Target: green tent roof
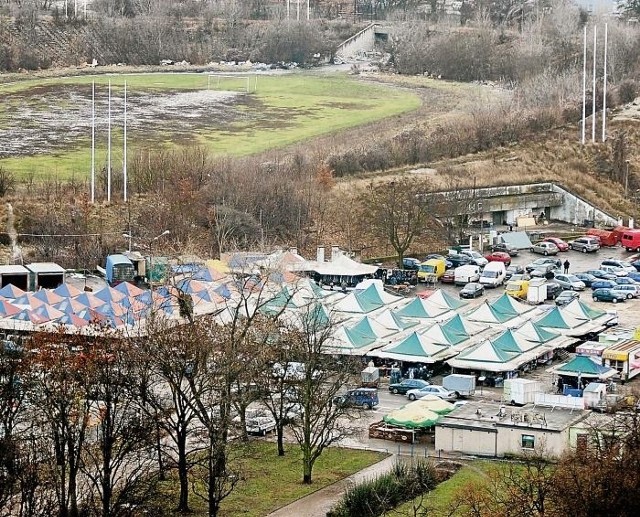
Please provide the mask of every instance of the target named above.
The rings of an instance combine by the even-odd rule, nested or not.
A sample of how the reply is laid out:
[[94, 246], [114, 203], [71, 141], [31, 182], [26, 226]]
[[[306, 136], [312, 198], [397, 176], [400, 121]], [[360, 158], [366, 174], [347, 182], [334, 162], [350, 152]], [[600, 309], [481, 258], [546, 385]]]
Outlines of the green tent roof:
[[390, 311], [390, 314], [393, 320], [400, 329], [405, 330], [414, 326], [418, 324], [418, 322], [413, 321], [405, 319], [394, 311]]
[[507, 352], [518, 353], [522, 353], [523, 351], [519, 345], [518, 346], [517, 340], [513, 333], [512, 329], [508, 329], [496, 338], [491, 340], [494, 346], [503, 351]]
[[402, 317], [423, 318], [429, 318], [434, 317], [428, 313], [424, 306], [421, 299], [416, 297], [408, 304], [404, 307], [399, 310], [395, 313]]
[[352, 343], [357, 348], [369, 345], [376, 341], [378, 337], [373, 330], [369, 321], [368, 317], [365, 317], [354, 326], [349, 328], [345, 328], [345, 332]]
[[501, 314], [508, 315], [510, 319], [518, 316], [519, 312], [514, 308], [511, 302], [511, 297], [505, 293], [494, 302], [490, 303], [490, 307], [495, 311]]
[[526, 335], [525, 339], [541, 343], [545, 343], [554, 339], [560, 335], [557, 333], [546, 330], [540, 326], [536, 323], [531, 323], [531, 327], [534, 332], [537, 339], [531, 339]]
[[441, 415], [431, 410], [423, 408], [416, 408], [412, 406], [413, 402], [395, 410], [383, 417], [383, 421], [388, 424], [395, 425], [410, 429], [432, 428], [440, 419]]
[[362, 308], [364, 312], [370, 312], [384, 306], [385, 304], [378, 292], [375, 285], [372, 284], [364, 290], [360, 292], [355, 292], [355, 297], [358, 303]]
[[586, 356], [578, 355], [564, 365], [556, 369], [557, 373], [567, 372], [574, 373], [579, 373], [587, 375], [600, 375], [609, 371], [610, 368], [597, 364], [593, 360]]
[[596, 308], [590, 306], [578, 299], [577, 301], [582, 310], [586, 316], [593, 320], [597, 318], [606, 314], [606, 311]]
[[550, 311], [542, 318], [536, 322], [538, 326], [554, 328], [563, 329], [568, 329], [573, 328], [568, 325], [558, 307], [555, 307]]
[[505, 363], [511, 360], [516, 354], [507, 351], [500, 348], [490, 341], [486, 340], [471, 348], [464, 351], [457, 356], [458, 359], [477, 362], [500, 363]]
[[466, 305], [466, 302], [460, 300], [453, 297], [443, 290], [440, 289], [426, 299], [429, 299], [433, 300], [431, 301], [440, 305], [444, 305], [450, 309], [455, 310], [460, 308]]
[[393, 348], [393, 352], [399, 354], [418, 356], [424, 355], [424, 350], [422, 344], [420, 340], [420, 336], [415, 332], [414, 332], [405, 339]]

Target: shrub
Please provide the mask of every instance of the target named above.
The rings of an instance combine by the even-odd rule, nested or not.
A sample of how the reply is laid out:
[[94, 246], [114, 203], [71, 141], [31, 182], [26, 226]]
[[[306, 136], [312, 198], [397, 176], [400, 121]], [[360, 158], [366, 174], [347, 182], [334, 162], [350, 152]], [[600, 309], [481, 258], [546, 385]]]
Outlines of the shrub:
[[626, 80], [621, 83], [618, 90], [618, 96], [620, 103], [625, 104], [634, 101], [638, 94], [638, 87], [636, 82], [632, 80]]
[[338, 504], [328, 515], [332, 517], [375, 517], [383, 515], [400, 504], [433, 489], [437, 483], [437, 473], [432, 463], [427, 460], [419, 460], [411, 465], [399, 462], [395, 464], [391, 471], [387, 473], [353, 487], [347, 491], [342, 499]]

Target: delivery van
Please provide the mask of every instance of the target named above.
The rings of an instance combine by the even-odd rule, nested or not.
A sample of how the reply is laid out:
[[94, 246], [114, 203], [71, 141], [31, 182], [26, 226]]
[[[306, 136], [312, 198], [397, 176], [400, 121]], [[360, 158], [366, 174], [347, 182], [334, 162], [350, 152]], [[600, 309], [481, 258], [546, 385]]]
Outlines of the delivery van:
[[481, 274], [479, 281], [482, 285], [489, 287], [498, 287], [504, 283], [506, 272], [505, 264], [502, 262], [489, 262], [484, 268]]
[[418, 281], [426, 282], [429, 279], [440, 279], [444, 274], [446, 269], [446, 265], [444, 260], [440, 259], [430, 259], [420, 264], [417, 275]]
[[454, 271], [454, 281], [455, 285], [465, 285], [472, 282], [478, 282], [480, 278], [480, 267], [476, 265], [471, 264], [457, 267]]
[[636, 229], [629, 229], [631, 230], [624, 231], [622, 235], [621, 242], [622, 246], [628, 251], [633, 251], [640, 252], [640, 230]]
[[527, 299], [529, 284], [529, 280], [516, 280], [514, 281], [509, 281], [506, 286], [506, 293], [510, 296], [523, 300]]

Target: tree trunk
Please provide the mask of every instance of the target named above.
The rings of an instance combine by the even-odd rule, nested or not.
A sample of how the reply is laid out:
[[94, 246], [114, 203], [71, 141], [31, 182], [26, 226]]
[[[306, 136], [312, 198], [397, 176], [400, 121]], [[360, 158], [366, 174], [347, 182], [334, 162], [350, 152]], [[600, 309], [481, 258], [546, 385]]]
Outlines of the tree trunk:
[[284, 456], [285, 454], [284, 443], [284, 426], [280, 422], [277, 427], [277, 444], [278, 456]]
[[180, 486], [179, 505], [178, 503], [177, 512], [186, 513], [190, 512], [188, 504], [189, 489], [187, 457], [186, 448], [186, 432], [179, 432], [177, 436], [178, 440], [177, 442], [178, 452], [178, 470]]
[[312, 484], [312, 473], [313, 463], [310, 452], [306, 447], [303, 453], [303, 484]]

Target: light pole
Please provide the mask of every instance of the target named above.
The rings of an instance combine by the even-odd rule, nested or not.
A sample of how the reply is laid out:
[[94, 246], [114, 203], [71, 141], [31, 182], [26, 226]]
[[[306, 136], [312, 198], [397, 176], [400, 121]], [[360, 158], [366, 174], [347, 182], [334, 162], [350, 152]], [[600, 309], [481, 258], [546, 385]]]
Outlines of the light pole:
[[128, 252], [131, 253], [132, 249], [132, 237], [131, 233], [123, 233], [122, 235], [123, 237], [128, 239]]
[[153, 270], [153, 250], [152, 252], [153, 243], [162, 237], [170, 234], [170, 230], [165, 230], [159, 235], [153, 238], [149, 242], [149, 269], [148, 278], [151, 289], [153, 285], [153, 278], [152, 280]]
[[624, 189], [625, 197], [627, 197], [628, 193], [629, 170], [629, 165], [630, 161], [628, 158], [627, 160], [625, 160], [626, 167], [625, 172], [625, 176]]

